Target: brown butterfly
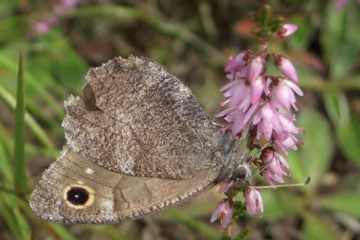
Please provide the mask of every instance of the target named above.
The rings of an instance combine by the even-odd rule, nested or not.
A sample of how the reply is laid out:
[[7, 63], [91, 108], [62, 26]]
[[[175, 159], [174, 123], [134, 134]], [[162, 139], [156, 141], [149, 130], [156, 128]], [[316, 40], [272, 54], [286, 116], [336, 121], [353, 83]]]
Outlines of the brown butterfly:
[[203, 110], [188, 87], [158, 64], [144, 58], [132, 57], [126, 59], [118, 57], [97, 68], [90, 69], [86, 77], [86, 83], [81, 97], [70, 96], [64, 103], [66, 115], [62, 124], [65, 131], [66, 144], [59, 158], [44, 172], [31, 197], [30, 206], [37, 215], [46, 220], [67, 223], [116, 223], [123, 219], [136, 218], [182, 201], [212, 186], [220, 181], [239, 178], [244, 175], [244, 152], [231, 136], [222, 133]]

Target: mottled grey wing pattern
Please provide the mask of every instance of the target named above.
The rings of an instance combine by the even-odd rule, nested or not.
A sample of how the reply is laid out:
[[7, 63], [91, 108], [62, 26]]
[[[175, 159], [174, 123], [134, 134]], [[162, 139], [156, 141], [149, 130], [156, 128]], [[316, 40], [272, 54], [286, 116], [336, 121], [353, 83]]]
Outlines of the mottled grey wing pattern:
[[46, 220], [68, 223], [116, 223], [123, 219], [139, 217], [177, 203], [215, 184], [226, 159], [226, 138], [219, 132], [188, 89], [176, 78], [165, 71], [161, 66], [143, 58], [131, 57], [129, 59], [117, 58], [97, 68], [90, 70], [86, 78], [88, 83], [84, 87], [82, 97], [71, 97], [64, 103], [66, 112], [63, 125], [67, 142], [59, 158], [44, 172], [31, 197], [30, 206], [37, 215]]
[[[52, 164], [44, 173], [32, 195], [30, 205], [34, 212], [43, 219], [57, 222], [68, 223], [116, 223], [122, 220], [136, 218], [161, 209], [167, 206], [176, 204], [211, 186], [218, 173], [211, 171], [199, 171], [196, 177], [186, 180], [177, 180], [157, 178], [137, 177], [112, 172], [101, 167], [66, 148], [65, 147], [59, 159]], [[76, 187], [84, 189], [90, 194], [85, 204], [74, 205], [67, 199], [67, 195], [70, 189]]]
[[221, 161], [221, 145], [222, 135], [203, 110], [189, 89], [178, 79], [166, 71], [159, 65], [145, 58], [132, 57], [125, 59], [118, 57], [104, 64], [100, 67], [91, 69], [86, 76], [87, 83], [83, 91], [83, 97], [70, 97], [65, 103], [66, 115], [63, 122], [68, 147], [85, 158], [109, 170], [134, 176], [155, 177], [177, 179], [185, 179], [194, 177], [201, 170], [216, 168]]

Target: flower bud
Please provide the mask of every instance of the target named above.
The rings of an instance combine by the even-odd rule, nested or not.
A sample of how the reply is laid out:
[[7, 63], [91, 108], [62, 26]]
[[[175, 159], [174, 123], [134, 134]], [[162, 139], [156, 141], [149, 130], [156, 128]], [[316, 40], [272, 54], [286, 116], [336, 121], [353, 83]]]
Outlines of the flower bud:
[[294, 66], [290, 60], [280, 55], [276, 57], [275, 61], [277, 66], [283, 75], [289, 79], [295, 82], [298, 82], [298, 77], [297, 72]]
[[264, 68], [264, 61], [263, 57], [259, 56], [258, 56], [253, 59], [252, 60], [250, 63], [248, 75], [248, 80], [251, 82], [256, 80], [260, 75], [263, 72]]
[[229, 200], [225, 200], [221, 202], [220, 202], [212, 214], [210, 220], [212, 223], [218, 220], [220, 220], [221, 226], [224, 230], [225, 229], [231, 224], [233, 213], [233, 207], [230, 201]]
[[263, 201], [260, 193], [257, 189], [253, 187], [249, 187], [244, 193], [245, 200], [245, 204], [247, 211], [249, 215], [259, 215], [263, 213]]
[[298, 27], [298, 26], [294, 24], [286, 23], [287, 24], [283, 24], [280, 29], [277, 33], [278, 36], [283, 38], [286, 37], [290, 36], [291, 35], [295, 32], [297, 31]]

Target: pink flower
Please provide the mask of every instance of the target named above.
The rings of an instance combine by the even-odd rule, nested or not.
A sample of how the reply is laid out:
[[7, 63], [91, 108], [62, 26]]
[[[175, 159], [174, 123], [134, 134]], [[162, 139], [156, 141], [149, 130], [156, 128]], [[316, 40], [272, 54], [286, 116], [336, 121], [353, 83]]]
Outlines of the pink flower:
[[249, 68], [248, 76], [248, 80], [251, 82], [257, 79], [262, 73], [264, 69], [264, 58], [260, 56], [258, 56], [251, 60]]
[[38, 21], [33, 24], [33, 26], [32, 26], [34, 31], [39, 34], [43, 34], [49, 32], [50, 30], [58, 21], [57, 17], [53, 16], [50, 17], [42, 20], [40, 20]]
[[265, 87], [265, 80], [263, 76], [259, 76], [259, 77], [250, 83], [251, 87], [251, 103], [253, 104], [257, 103], [260, 99], [264, 91]]
[[257, 189], [253, 187], [249, 187], [244, 193], [245, 203], [246, 208], [249, 215], [259, 215], [263, 213], [263, 201], [260, 193]]
[[291, 61], [286, 58], [282, 56], [278, 55], [275, 60], [276, 64], [281, 72], [287, 78], [293, 81], [298, 82], [298, 77], [297, 72], [294, 66], [291, 62]]
[[232, 72], [239, 71], [245, 64], [246, 66], [246, 60], [245, 60], [247, 53], [248, 52], [244, 51], [238, 54], [238, 55], [234, 57], [230, 57], [229, 61], [228, 62], [225, 66], [225, 72]]
[[33, 24], [33, 29], [36, 33], [43, 34], [49, 32], [50, 28], [51, 28], [48, 22], [43, 20], [36, 22]]
[[294, 108], [293, 109], [297, 110], [296, 103], [296, 98], [295, 94], [296, 94], [302, 97], [303, 93], [296, 83], [293, 82], [285, 79], [280, 79], [280, 82], [274, 88], [273, 87], [271, 100], [272, 104], [278, 108], [284, 108], [289, 111], [292, 106]]
[[285, 132], [278, 134], [275, 135], [274, 140], [275, 147], [281, 152], [283, 152], [285, 155], [289, 149], [293, 150], [297, 150], [298, 140], [295, 134], [287, 133], [283, 133]]
[[283, 24], [280, 29], [277, 33], [278, 36], [283, 38], [286, 37], [287, 37], [291, 35], [295, 32], [296, 32], [298, 28], [299, 27], [295, 24], [285, 23], [287, 24]]
[[233, 208], [232, 203], [228, 200], [223, 200], [225, 201], [220, 202], [212, 214], [210, 220], [212, 223], [218, 220], [220, 220], [221, 226], [224, 230], [225, 229], [231, 224], [233, 213]]
[[65, 8], [72, 8], [76, 6], [80, 1], [81, 0], [61, 0], [61, 5]]
[[252, 121], [252, 126], [256, 126], [257, 132], [256, 138], [259, 139], [262, 137], [269, 142], [275, 133], [280, 134], [280, 133], [291, 134], [299, 134], [299, 129], [294, 125], [295, 118], [286, 112], [282, 112], [278, 111], [271, 102], [263, 104], [261, 108], [257, 112], [253, 114]]
[[266, 140], [270, 141], [272, 134], [275, 129], [278, 130], [280, 129], [279, 120], [277, 116], [277, 112], [276, 111], [270, 103], [266, 103], [257, 111], [252, 120], [253, 125], [257, 126], [257, 140], [258, 138], [259, 140], [262, 135]]
[[336, 0], [336, 9], [339, 10], [343, 9], [347, 3], [349, 1], [345, 0]]
[[284, 178], [288, 175], [289, 167], [288, 163], [282, 155], [275, 151], [271, 148], [267, 148], [262, 151], [261, 158], [264, 164], [264, 170], [262, 174], [267, 182], [270, 184], [282, 183], [284, 182]]
[[60, 17], [67, 13], [70, 10], [76, 6], [80, 1], [81, 0], [62, 0], [57, 4], [55, 5], [53, 11], [49, 13], [48, 17], [44, 19], [38, 21], [33, 24], [33, 30], [39, 34], [43, 34], [49, 32], [51, 28], [55, 26], [59, 21]]

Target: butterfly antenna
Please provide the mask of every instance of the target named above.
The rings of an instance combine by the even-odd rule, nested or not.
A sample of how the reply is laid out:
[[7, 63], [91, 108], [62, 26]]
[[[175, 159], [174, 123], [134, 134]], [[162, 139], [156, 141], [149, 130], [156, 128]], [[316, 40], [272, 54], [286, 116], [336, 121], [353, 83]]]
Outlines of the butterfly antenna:
[[308, 176], [303, 183], [286, 184], [271, 185], [261, 186], [253, 186], [254, 188], [259, 189], [273, 189], [282, 188], [299, 187], [303, 187], [309, 184], [311, 180], [310, 176], [309, 178]]

